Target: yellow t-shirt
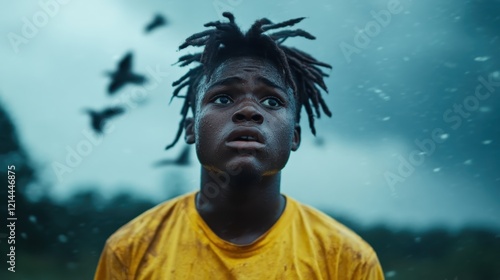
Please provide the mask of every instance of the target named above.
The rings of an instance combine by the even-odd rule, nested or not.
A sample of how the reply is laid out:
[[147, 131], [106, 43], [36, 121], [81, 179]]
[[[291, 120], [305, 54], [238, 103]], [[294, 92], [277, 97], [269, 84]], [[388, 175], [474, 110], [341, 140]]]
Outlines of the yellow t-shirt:
[[286, 207], [278, 221], [264, 234], [249, 245], [236, 245], [219, 238], [208, 226], [195, 209], [195, 193], [193, 192], [163, 203], [142, 214], [121, 228], [109, 238], [103, 251], [95, 275], [95, 279], [296, 279], [328, 279], [341, 280], [352, 279], [375, 280], [384, 279], [381, 267], [375, 253], [369, 245], [357, 235], [343, 225], [317, 210], [302, 204], [291, 198], [286, 196]]

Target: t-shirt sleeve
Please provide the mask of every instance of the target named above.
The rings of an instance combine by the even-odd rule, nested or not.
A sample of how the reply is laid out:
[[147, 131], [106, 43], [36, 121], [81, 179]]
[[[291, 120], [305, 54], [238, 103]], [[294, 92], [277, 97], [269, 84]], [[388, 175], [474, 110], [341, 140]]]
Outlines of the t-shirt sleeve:
[[94, 277], [94, 280], [109, 280], [107, 279], [114, 280], [123, 280], [127, 279], [127, 269], [111, 247], [107, 243], [101, 255]]
[[360, 278], [363, 280], [385, 280], [382, 268], [378, 259], [377, 255], [373, 252], [370, 257], [366, 264], [363, 277]]

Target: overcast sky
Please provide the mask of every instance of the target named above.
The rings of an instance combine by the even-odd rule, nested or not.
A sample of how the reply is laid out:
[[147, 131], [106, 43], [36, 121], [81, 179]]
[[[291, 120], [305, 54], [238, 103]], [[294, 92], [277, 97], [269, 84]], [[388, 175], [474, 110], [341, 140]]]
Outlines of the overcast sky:
[[[283, 172], [282, 191], [298, 200], [338, 215], [344, 215], [365, 224], [386, 223], [401, 227], [419, 227], [443, 225], [455, 228], [473, 224], [500, 227], [500, 131], [499, 126], [500, 80], [499, 49], [500, 5], [498, 1], [378, 1], [250, 1], [246, 0], [194, 1], [67, 1], [43, 0], [39, 1], [8, 1], [0, 12], [0, 88], [1, 100], [13, 117], [23, 144], [38, 167], [43, 182], [50, 186], [51, 195], [60, 199], [85, 188], [98, 188], [106, 197], [123, 190], [158, 201], [179, 185], [184, 193], [198, 188], [200, 168], [192, 152], [194, 164], [189, 167], [152, 168], [156, 160], [176, 157], [183, 147], [182, 143], [167, 153], [164, 148], [174, 137], [179, 119], [180, 101], [168, 102], [172, 92], [171, 84], [187, 70], [171, 65], [182, 55], [196, 50], [177, 51], [177, 47], [187, 36], [203, 30], [203, 24], [217, 19], [224, 10], [232, 11], [244, 30], [257, 18], [267, 17], [276, 22], [303, 16], [308, 18], [296, 26], [315, 35], [318, 40], [292, 39], [286, 43], [299, 48], [334, 66], [326, 83], [330, 93], [326, 98], [334, 117], [317, 120], [318, 137], [314, 139], [303, 121], [303, 142]], [[128, 51], [134, 52], [134, 71], [147, 75], [149, 82], [145, 87], [127, 86], [112, 98], [105, 94], [109, 79], [105, 76]], [[111, 122], [112, 131], [97, 140], [90, 131], [89, 118], [82, 111], [86, 107], [98, 109], [120, 102], [126, 105], [128, 113]], [[146, 35], [142, 29], [158, 11], [168, 17], [169, 25]], [[33, 185], [29, 190], [33, 196], [44, 189]], [[72, 167], [66, 161], [80, 151], [80, 160], [73, 158]], [[132, 93], [144, 92], [143, 98], [132, 98]], [[66, 166], [63, 172], [54, 172], [54, 166]]]

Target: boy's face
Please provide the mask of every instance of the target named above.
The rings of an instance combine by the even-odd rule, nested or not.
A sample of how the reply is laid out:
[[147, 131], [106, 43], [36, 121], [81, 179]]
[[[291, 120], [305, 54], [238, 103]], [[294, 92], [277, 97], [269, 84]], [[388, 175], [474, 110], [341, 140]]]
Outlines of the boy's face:
[[262, 176], [275, 174], [283, 168], [288, 160], [290, 152], [298, 149], [300, 142], [300, 127], [295, 121], [295, 100], [292, 92], [286, 85], [282, 76], [272, 64], [262, 59], [245, 57], [228, 59], [217, 67], [210, 78], [201, 86], [196, 101], [196, 111], [194, 119], [188, 119], [186, 123], [186, 142], [190, 144], [195, 143], [199, 161], [207, 170], [227, 172], [231, 174], [238, 172], [252, 176]]

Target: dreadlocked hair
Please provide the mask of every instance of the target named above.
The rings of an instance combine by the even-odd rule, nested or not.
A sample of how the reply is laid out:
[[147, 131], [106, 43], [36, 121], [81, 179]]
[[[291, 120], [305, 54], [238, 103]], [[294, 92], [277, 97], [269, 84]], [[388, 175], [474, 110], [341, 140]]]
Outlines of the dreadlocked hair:
[[[227, 58], [242, 56], [257, 56], [262, 57], [274, 63], [278, 70], [282, 72], [286, 84], [293, 90], [297, 106], [296, 119], [300, 121], [300, 112], [303, 105], [308, 116], [309, 125], [312, 133], [316, 134], [314, 123], [314, 117], [320, 118], [322, 110], [327, 116], [331, 117], [331, 112], [322, 97], [320, 89], [328, 93], [323, 78], [329, 76], [319, 67], [332, 68], [329, 64], [317, 60], [310, 55], [295, 48], [282, 45], [285, 40], [291, 37], [302, 37], [312, 40], [316, 37], [301, 29], [277, 31], [273, 33], [266, 33], [269, 31], [292, 26], [302, 21], [304, 17], [293, 19], [278, 23], [274, 23], [265, 18], [256, 21], [245, 34], [235, 23], [234, 15], [225, 11], [223, 15], [229, 22], [216, 21], [207, 23], [203, 26], [213, 28], [191, 35], [178, 48], [183, 49], [189, 46], [204, 47], [203, 52], [181, 56], [177, 62], [182, 68], [195, 62], [199, 63], [171, 85], [175, 88], [170, 103], [174, 97], [185, 99], [181, 111], [181, 120], [174, 141], [165, 148], [168, 149], [174, 146], [180, 138], [189, 109], [195, 114], [195, 102], [198, 89], [203, 77], [210, 77], [214, 69]], [[178, 95], [185, 86], [187, 88], [184, 95]]]

